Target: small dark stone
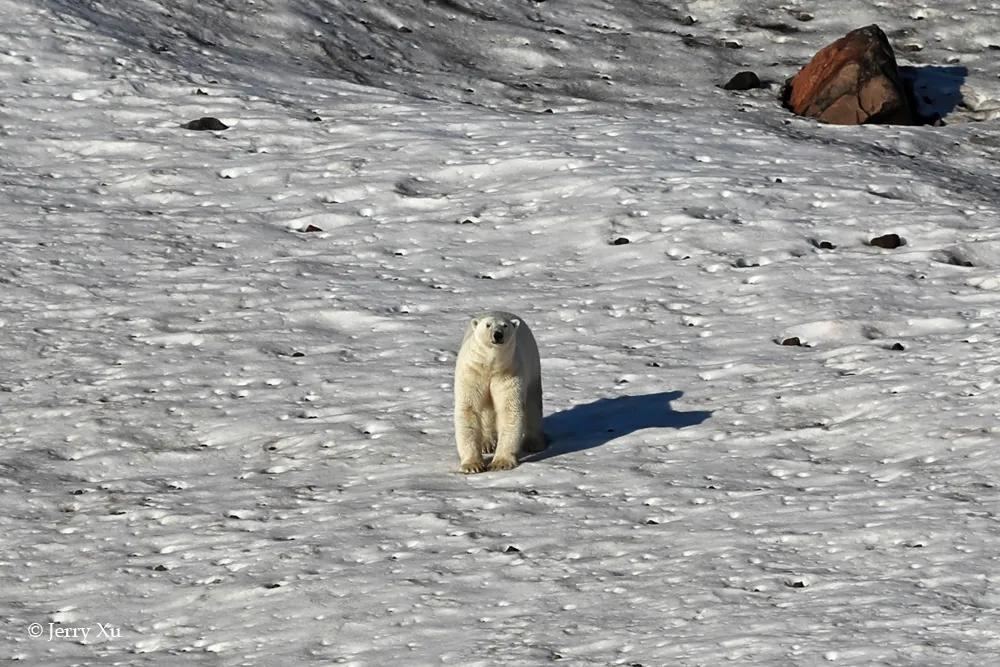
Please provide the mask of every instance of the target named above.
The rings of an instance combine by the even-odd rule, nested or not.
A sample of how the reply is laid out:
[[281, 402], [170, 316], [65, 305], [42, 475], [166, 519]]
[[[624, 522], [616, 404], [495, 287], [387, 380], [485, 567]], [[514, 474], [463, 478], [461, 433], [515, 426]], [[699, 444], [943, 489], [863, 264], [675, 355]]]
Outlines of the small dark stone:
[[792, 580], [786, 582], [786, 585], [791, 588], [807, 588], [807, 583], [802, 580]]
[[195, 91], [195, 95], [206, 96], [209, 94], [200, 88]]
[[681, 20], [681, 24], [685, 26], [689, 26], [693, 25], [697, 22], [696, 18], [690, 15], [687, 15]]
[[869, 244], [873, 246], [889, 249], [894, 249], [906, 244], [906, 240], [902, 238], [897, 234], [894, 233], [876, 237], [870, 240]]
[[654, 519], [650, 518], [645, 520], [645, 524], [648, 525], [659, 525], [659, 522]]
[[782, 184], [784, 182], [782, 178], [778, 177], [774, 178], [774, 183], [778, 184]]
[[798, 27], [782, 22], [760, 22], [756, 23], [753, 23], [754, 27], [772, 31], [777, 33], [786, 35], [799, 33], [801, 31]]
[[296, 351], [289, 355], [294, 358], [300, 358], [305, 356], [304, 352]]
[[301, 231], [305, 233], [309, 233], [322, 232], [323, 230], [319, 227], [315, 225], [309, 224]]
[[553, 114], [554, 112], [555, 111], [551, 108], [547, 108], [542, 112], [548, 114]]
[[519, 548], [513, 545], [509, 545], [504, 549], [504, 553], [520, 553], [521, 551]]
[[724, 47], [730, 49], [742, 49], [743, 45], [739, 42], [735, 40], [726, 40], [723, 44]]
[[407, 26], [401, 26], [398, 28], [398, 32], [408, 34], [413, 32], [413, 30]]
[[993, 50], [1000, 50], [1000, 44], [992, 44], [992, 43], [988, 45], [988, 49]]
[[622, 245], [629, 244], [630, 240], [625, 237], [619, 237], [612, 240], [612, 245]]
[[203, 117], [184, 124], [180, 126], [185, 129], [201, 131], [221, 131], [230, 128], [215, 117]]
[[905, 351], [905, 346], [899, 342], [895, 342], [890, 348], [891, 350], [896, 351]]
[[832, 250], [837, 248], [837, 246], [831, 242], [825, 240], [821, 240], [813, 239], [811, 242], [814, 247], [821, 249]]
[[661, 363], [657, 361], [649, 361], [651, 362], [647, 362], [646, 366], [651, 367], [657, 368], [662, 367]]
[[753, 89], [761, 87], [761, 81], [756, 73], [749, 71], [741, 71], [732, 77], [723, 87], [726, 90], [731, 90], [740, 91]]
[[315, 115], [309, 119], [311, 123], [312, 122], [322, 122], [323, 119], [319, 115]]
[[799, 337], [791, 337], [786, 339], [782, 340], [781, 345], [784, 346], [802, 346], [802, 343]]
[[164, 571], [168, 571], [168, 567], [162, 564], [159, 564], [152, 568], [154, 571], [158, 571], [162, 572]]

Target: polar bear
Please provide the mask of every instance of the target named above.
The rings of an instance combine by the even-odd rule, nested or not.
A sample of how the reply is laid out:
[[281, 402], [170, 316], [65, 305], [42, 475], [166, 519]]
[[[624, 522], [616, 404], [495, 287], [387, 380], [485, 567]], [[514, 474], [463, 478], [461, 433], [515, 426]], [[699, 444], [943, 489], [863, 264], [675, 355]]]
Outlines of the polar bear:
[[542, 430], [542, 390], [539, 355], [535, 339], [523, 319], [508, 312], [492, 311], [475, 315], [468, 324], [457, 359], [454, 383], [455, 405], [455, 430], [461, 473], [478, 473], [486, 470], [483, 455], [496, 450], [488, 470], [508, 470], [517, 466], [519, 454], [541, 451], [547, 445]]

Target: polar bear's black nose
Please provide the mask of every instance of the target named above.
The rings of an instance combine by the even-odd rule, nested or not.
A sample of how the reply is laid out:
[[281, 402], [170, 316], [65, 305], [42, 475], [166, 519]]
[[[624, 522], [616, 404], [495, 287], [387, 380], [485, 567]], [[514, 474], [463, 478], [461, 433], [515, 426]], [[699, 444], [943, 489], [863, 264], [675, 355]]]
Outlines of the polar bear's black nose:
[[492, 336], [493, 342], [498, 344], [503, 342], [503, 332], [498, 330], [493, 332]]

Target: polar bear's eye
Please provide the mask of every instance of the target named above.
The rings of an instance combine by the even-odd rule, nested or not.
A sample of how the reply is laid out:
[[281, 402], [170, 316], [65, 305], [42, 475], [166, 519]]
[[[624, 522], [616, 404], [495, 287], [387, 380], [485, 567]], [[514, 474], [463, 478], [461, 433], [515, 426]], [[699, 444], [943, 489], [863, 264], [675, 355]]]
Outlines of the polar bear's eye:
[[492, 328], [492, 324], [491, 323], [487, 323], [486, 326], [488, 328]]

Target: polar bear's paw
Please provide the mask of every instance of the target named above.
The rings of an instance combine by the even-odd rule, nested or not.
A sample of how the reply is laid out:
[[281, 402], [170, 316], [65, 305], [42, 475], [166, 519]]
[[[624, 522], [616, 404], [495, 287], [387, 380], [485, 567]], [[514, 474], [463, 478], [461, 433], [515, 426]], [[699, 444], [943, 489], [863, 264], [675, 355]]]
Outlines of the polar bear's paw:
[[459, 471], [464, 474], [472, 474], [484, 472], [486, 468], [485, 464], [481, 459], [476, 461], [465, 461], [460, 464]]
[[515, 457], [507, 456], [495, 456], [487, 468], [491, 471], [499, 471], [510, 470], [517, 467], [518, 463]]

